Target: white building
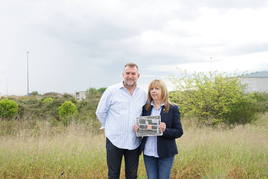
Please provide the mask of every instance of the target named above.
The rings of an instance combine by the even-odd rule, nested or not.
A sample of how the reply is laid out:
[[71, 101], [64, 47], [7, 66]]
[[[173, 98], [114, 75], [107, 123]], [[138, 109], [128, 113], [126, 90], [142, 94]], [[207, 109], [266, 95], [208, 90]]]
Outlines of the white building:
[[240, 79], [242, 83], [247, 85], [246, 92], [267, 92], [268, 94], [268, 71], [260, 71], [262, 72], [257, 72], [246, 75]]
[[81, 100], [86, 99], [86, 91], [80, 91], [75, 93], [75, 97], [77, 100]]

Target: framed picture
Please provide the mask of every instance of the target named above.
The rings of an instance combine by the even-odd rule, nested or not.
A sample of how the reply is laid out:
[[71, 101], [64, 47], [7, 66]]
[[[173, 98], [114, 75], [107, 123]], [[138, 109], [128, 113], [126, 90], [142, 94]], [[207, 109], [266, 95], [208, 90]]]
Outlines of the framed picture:
[[161, 116], [141, 116], [137, 118], [137, 124], [139, 127], [138, 132], [137, 130], [136, 135], [137, 137], [150, 136], [159, 136], [163, 135], [163, 134], [159, 127], [161, 120]]

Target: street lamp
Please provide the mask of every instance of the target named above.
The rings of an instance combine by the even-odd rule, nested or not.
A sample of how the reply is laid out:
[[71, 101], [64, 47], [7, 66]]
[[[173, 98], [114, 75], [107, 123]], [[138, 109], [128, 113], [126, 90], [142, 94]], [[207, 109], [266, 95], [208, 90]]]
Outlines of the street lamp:
[[27, 95], [29, 96], [30, 95], [29, 90], [29, 61], [28, 63], [29, 59], [29, 51], [26, 52], [27, 56]]

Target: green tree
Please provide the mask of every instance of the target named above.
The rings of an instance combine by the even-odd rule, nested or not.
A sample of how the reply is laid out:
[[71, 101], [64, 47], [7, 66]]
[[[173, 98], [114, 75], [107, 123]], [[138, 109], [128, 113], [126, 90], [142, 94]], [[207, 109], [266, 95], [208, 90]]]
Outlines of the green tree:
[[18, 105], [15, 101], [8, 99], [4, 99], [0, 100], [0, 118], [7, 119], [11, 119], [17, 115], [18, 113]]
[[38, 91], [32, 91], [30, 94], [30, 96], [35, 96], [39, 95]]
[[185, 72], [181, 77], [176, 77], [172, 79], [175, 85], [177, 90], [173, 92], [171, 92], [170, 96], [172, 101], [180, 105], [182, 113], [198, 117], [199, 122], [202, 122], [208, 124], [216, 124], [222, 122], [230, 124], [240, 123], [244, 124], [254, 120], [256, 115], [257, 111], [254, 106], [255, 100], [248, 94], [244, 93], [245, 86], [241, 84], [239, 78], [233, 77], [229, 77], [224, 74], [216, 73], [195, 73], [190, 75]]
[[86, 98], [89, 99], [94, 99], [99, 95], [99, 91], [95, 88], [89, 88], [86, 92]]
[[263, 113], [268, 112], [268, 93], [264, 92], [255, 92], [251, 93], [251, 94], [254, 99], [256, 99], [256, 106], [258, 110], [258, 112]]
[[62, 105], [58, 107], [58, 114], [60, 118], [63, 122], [65, 125], [69, 124], [70, 121], [73, 116], [77, 111], [77, 107], [76, 106], [73, 102], [69, 101], [65, 101]]
[[107, 88], [101, 87], [103, 88], [99, 88], [98, 90], [102, 95], [106, 89]]

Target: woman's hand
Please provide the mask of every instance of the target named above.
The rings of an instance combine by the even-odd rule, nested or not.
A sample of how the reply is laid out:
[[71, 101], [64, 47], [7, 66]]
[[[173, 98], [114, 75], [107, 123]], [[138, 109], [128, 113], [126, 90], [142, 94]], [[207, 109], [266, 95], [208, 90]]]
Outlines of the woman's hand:
[[160, 123], [159, 127], [162, 132], [164, 132], [166, 129], [166, 124], [164, 122], [160, 122]]
[[134, 131], [137, 132], [139, 130], [139, 126], [137, 124], [133, 126]]

